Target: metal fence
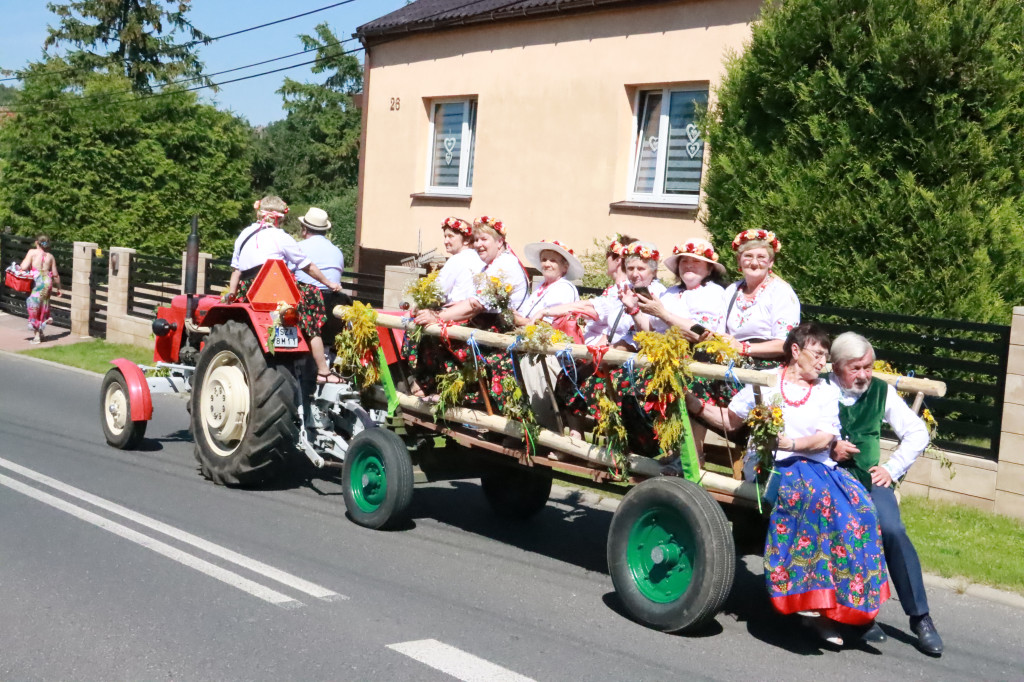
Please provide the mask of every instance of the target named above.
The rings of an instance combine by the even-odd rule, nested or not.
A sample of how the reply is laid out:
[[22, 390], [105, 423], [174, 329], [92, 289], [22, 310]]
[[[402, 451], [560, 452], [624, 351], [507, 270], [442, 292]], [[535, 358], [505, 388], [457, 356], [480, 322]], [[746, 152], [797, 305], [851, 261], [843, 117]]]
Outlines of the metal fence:
[[133, 256], [129, 279], [128, 314], [132, 316], [155, 320], [157, 307], [169, 305], [173, 297], [181, 293], [182, 269], [182, 259], [137, 254]]
[[[384, 291], [384, 276], [375, 274], [354, 272], [345, 270], [341, 279], [344, 289], [353, 299], [370, 304], [378, 308], [383, 306]], [[207, 262], [205, 277], [206, 287], [205, 293], [220, 294], [227, 286], [231, 272], [230, 261], [226, 259], [212, 259]]]

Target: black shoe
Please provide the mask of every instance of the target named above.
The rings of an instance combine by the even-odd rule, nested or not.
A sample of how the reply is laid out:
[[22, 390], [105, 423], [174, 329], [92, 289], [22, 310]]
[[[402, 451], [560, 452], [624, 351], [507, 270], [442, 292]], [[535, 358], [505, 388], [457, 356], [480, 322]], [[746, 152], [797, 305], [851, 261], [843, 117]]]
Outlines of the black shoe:
[[874, 644], [886, 642], [888, 638], [886, 634], [878, 624], [875, 622], [861, 635], [861, 639], [865, 642]]
[[929, 614], [925, 614], [924, 616], [911, 618], [911, 629], [918, 638], [917, 646], [922, 652], [932, 656], [940, 656], [943, 651], [943, 643]]

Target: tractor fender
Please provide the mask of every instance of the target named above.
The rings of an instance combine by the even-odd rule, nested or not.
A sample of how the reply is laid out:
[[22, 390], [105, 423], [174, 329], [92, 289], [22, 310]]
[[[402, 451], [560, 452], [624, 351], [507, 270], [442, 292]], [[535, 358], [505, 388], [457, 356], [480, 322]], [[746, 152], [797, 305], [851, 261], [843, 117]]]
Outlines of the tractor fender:
[[152, 418], [153, 412], [151, 393], [143, 370], [135, 363], [127, 359], [121, 358], [110, 361], [121, 371], [125, 379], [129, 393], [131, 410], [130, 417], [131, 421], [148, 421]]

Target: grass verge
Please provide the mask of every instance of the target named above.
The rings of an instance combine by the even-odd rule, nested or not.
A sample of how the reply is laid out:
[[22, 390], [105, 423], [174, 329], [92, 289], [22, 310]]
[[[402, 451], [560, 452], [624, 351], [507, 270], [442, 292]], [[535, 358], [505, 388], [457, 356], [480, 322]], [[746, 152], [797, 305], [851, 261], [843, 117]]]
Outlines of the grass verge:
[[153, 350], [129, 344], [114, 344], [98, 339], [71, 344], [29, 349], [19, 353], [103, 374], [112, 367], [109, 361], [119, 358], [126, 358], [135, 363], [153, 365]]
[[939, 502], [920, 497], [903, 496], [901, 504], [902, 517], [920, 557], [924, 570], [950, 578], [963, 577], [970, 581], [1024, 594], [1024, 526], [1024, 521], [960, 505]]

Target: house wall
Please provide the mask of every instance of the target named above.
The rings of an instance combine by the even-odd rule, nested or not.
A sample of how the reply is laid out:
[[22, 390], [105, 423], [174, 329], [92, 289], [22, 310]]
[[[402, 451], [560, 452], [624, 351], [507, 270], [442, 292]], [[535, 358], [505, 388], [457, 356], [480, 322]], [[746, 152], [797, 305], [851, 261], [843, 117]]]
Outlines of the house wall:
[[[578, 250], [592, 249], [592, 239], [619, 232], [654, 241], [665, 250], [691, 236], [706, 234], [694, 209], [661, 210], [611, 207], [626, 200], [632, 157], [634, 95], [638, 86], [670, 84], [709, 84], [712, 92], [722, 76], [727, 53], [741, 50], [761, 6], [760, 0], [710, 0], [672, 3], [546, 19], [509, 22], [412, 36], [371, 47], [364, 111], [366, 118], [359, 239], [361, 248], [404, 253], [442, 249], [440, 223], [449, 214], [470, 218], [489, 213], [505, 221], [513, 248], [542, 238], [563, 240]], [[471, 200], [412, 198], [427, 188], [430, 100], [463, 95], [478, 96], [474, 183]]]

